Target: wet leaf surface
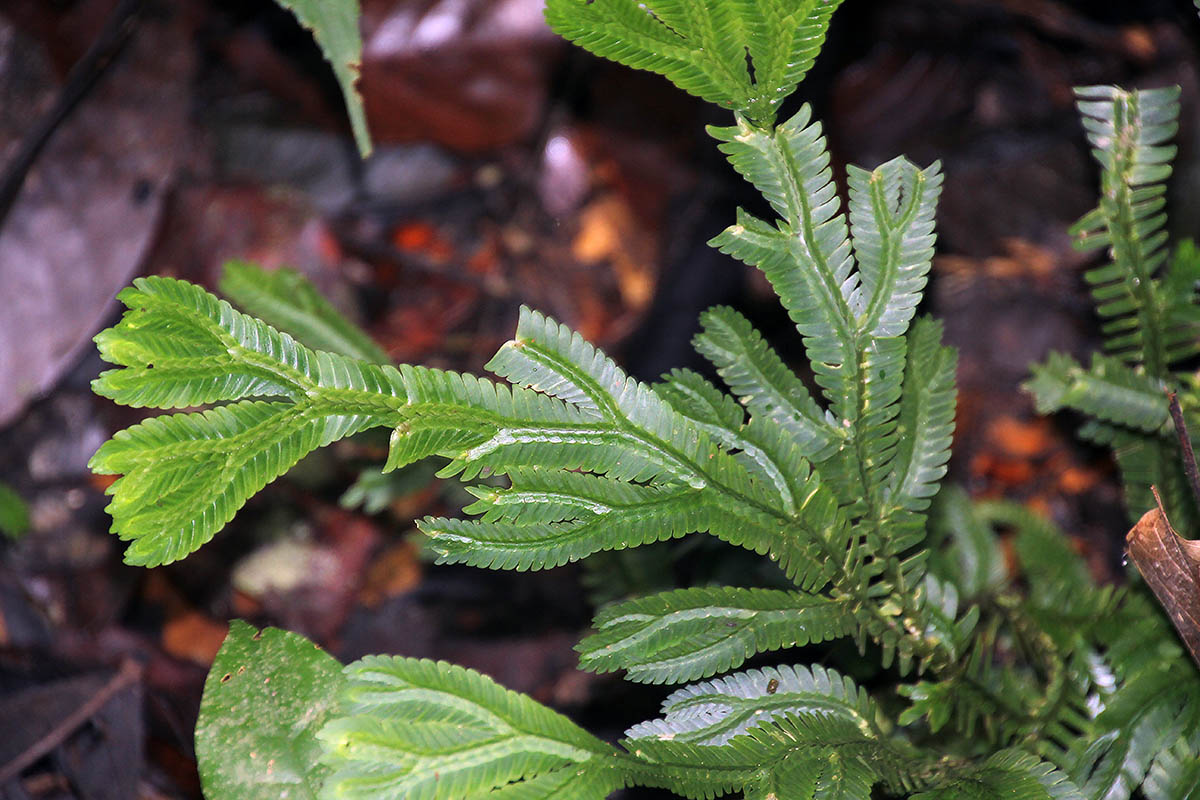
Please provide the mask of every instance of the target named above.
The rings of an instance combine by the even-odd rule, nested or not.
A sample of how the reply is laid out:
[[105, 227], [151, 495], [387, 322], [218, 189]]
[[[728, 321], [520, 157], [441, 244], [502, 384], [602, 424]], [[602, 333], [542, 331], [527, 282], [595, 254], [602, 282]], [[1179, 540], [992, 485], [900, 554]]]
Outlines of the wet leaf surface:
[[302, 636], [272, 628], [260, 630], [236, 620], [206, 680], [196, 732], [196, 746], [202, 784], [208, 800], [275, 800], [283, 795], [316, 799], [325, 770], [317, 765], [320, 752], [315, 733], [337, 710], [337, 696], [343, 682], [341, 664]]

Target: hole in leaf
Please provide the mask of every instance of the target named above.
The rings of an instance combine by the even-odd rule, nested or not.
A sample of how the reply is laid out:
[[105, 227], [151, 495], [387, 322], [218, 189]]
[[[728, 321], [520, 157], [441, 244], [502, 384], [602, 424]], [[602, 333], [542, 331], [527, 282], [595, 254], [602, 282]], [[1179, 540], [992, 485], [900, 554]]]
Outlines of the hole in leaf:
[[232, 677], [232, 673], [227, 673], [221, 677], [220, 682], [223, 684], [228, 682]]

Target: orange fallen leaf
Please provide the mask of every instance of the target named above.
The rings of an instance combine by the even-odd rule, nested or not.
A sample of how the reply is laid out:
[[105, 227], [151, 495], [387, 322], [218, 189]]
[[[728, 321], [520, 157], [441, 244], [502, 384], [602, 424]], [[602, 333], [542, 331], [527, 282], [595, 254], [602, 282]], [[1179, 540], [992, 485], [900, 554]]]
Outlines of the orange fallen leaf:
[[422, 571], [416, 546], [411, 541], [404, 541], [385, 550], [376, 557], [369, 568], [360, 595], [361, 602], [368, 607], [376, 607], [386, 599], [404, 594], [414, 589], [420, 583]]
[[191, 611], [175, 617], [167, 622], [163, 630], [163, 647], [167, 653], [177, 658], [206, 666], [212, 663], [228, 632], [228, 623], [217, 621], [199, 612]]

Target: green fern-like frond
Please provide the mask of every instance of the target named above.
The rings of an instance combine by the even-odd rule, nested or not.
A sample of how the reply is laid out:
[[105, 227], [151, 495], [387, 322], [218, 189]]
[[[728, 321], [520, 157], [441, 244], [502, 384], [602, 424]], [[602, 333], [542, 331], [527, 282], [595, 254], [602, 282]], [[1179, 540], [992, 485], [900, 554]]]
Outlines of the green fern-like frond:
[[[525, 308], [514, 340], [501, 349], [488, 368], [524, 387], [512, 391], [556, 400], [576, 417], [567, 423], [526, 425], [506, 414], [499, 420], [492, 394], [475, 389], [466, 377], [460, 385], [427, 386], [423, 400], [440, 399], [445, 414], [410, 417], [394, 437], [408, 457], [435, 452], [425, 445], [410, 452], [402, 440], [431, 429], [443, 432], [433, 437], [451, 463], [441, 474], [475, 478], [484, 468], [513, 475], [512, 492], [532, 505], [553, 508], [558, 519], [537, 522], [495, 513], [481, 521], [428, 519], [422, 525], [442, 559], [482, 565], [541, 569], [596, 552], [701, 531], [778, 559], [785, 572], [807, 589], [829, 580], [831, 566], [815, 556], [822, 551], [842, 555], [852, 537], [833, 497], [806, 463], [784, 452], [783, 469], [774, 469], [782, 484], [763, 479], [761, 465], [734, 456], [704, 430], [709, 424], [681, 414], [649, 386], [626, 376], [610, 359], [568, 328]], [[652, 482], [639, 500], [607, 492], [628, 492], [615, 484], [571, 478], [553, 488], [524, 485], [538, 474], [530, 469], [513, 476], [514, 468], [534, 467], [592, 471], [616, 481]], [[482, 412], [478, 432], [444, 447], [443, 439], [462, 429], [472, 406]], [[418, 383], [416, 368], [400, 369], [408, 385]], [[844, 567], [852, 576], [862, 565], [856, 562]]]
[[1100, 206], [1081, 219], [1072, 229], [1080, 249], [1107, 248], [1112, 263], [1087, 273], [1099, 314], [1105, 319], [1106, 349], [1125, 361], [1144, 364], [1150, 375], [1163, 378], [1170, 363], [1194, 348], [1179, 352], [1167, 343], [1168, 323], [1161, 283], [1155, 276], [1167, 259], [1165, 220], [1165, 184], [1176, 149], [1168, 143], [1177, 130], [1179, 88], [1128, 92], [1114, 87], [1097, 86], [1075, 89], [1094, 155], [1103, 169]]
[[506, 689], [477, 672], [443, 662], [372, 655], [346, 667], [341, 716], [330, 721], [318, 734], [326, 746], [326, 762], [331, 769], [322, 796], [379, 800], [465, 800], [497, 797], [552, 797], [570, 800], [601, 800], [627, 782], [618, 751], [532, 699]]
[[[92, 384], [95, 391], [125, 405], [173, 408], [229, 403], [205, 412], [156, 417], [117, 434], [92, 457], [90, 466], [96, 473], [124, 475], [109, 487], [114, 533], [132, 542], [125, 555], [130, 563], [152, 566], [182, 558], [210, 539], [250, 497], [312, 450], [369, 427], [398, 424], [405, 391], [397, 371], [311, 350], [193, 285], [167, 278], [142, 278], [118, 297], [129, 308], [119, 324], [96, 336], [102, 357], [122, 368], [106, 371]], [[259, 402], [253, 397], [277, 397], [280, 402]]]
[[1180, 243], [1168, 265], [1164, 180], [1170, 176], [1175, 147], [1167, 144], [1177, 130], [1179, 88], [1128, 92], [1114, 87], [1089, 87], [1075, 90], [1093, 151], [1103, 170], [1100, 205], [1073, 227], [1079, 249], [1106, 248], [1110, 263], [1087, 273], [1106, 337], [1107, 356], [1096, 355], [1087, 370], [1066, 356], [1053, 352], [1045, 364], [1034, 367], [1034, 376], [1026, 385], [1043, 413], [1070, 407], [1092, 418], [1080, 432], [1086, 439], [1112, 447], [1121, 470], [1127, 508], [1133, 521], [1154, 504], [1149, 487], [1157, 485], [1172, 519], [1187, 527], [1197, 518], [1197, 509], [1184, 484], [1177, 446], [1169, 435], [1164, 390], [1184, 387], [1180, 400], [1188, 410], [1195, 404], [1189, 376], [1171, 372], [1172, 364], [1200, 353], [1200, 307], [1196, 294], [1200, 257], [1191, 241]]
[[1117, 359], [1096, 353], [1088, 370], [1069, 356], [1056, 352], [1050, 354], [1046, 362], [1033, 368], [1033, 377], [1025, 386], [1035, 396], [1038, 413], [1047, 414], [1070, 408], [1108, 422], [1148, 433], [1161, 430], [1168, 420], [1164, 381], [1133, 369]]
[[957, 392], [955, 381], [957, 354], [955, 349], [941, 345], [942, 329], [940, 322], [922, 318], [913, 328], [909, 337], [907, 366], [897, 428], [897, 452], [892, 461], [889, 502], [910, 511], [926, 511], [946, 471], [953, 434]]
[[701, 315], [702, 332], [692, 340], [697, 350], [711, 361], [724, 381], [755, 418], [767, 420], [788, 433], [803, 455], [816, 463], [823, 461], [846, 440], [846, 429], [836, 425], [819, 407], [801, 382], [745, 318], [732, 309], [717, 306]]
[[829, 159], [819, 123], [811, 123], [810, 107], [806, 106], [770, 133], [756, 129], [743, 119], [733, 128], [709, 128], [735, 168], [763, 194], [781, 218], [777, 227], [739, 211], [738, 222], [713, 240], [712, 245], [739, 260], [758, 267], [767, 276], [800, 331], [819, 384], [838, 418], [857, 422], [860, 387], [856, 381], [860, 354], [857, 347], [856, 312], [849, 303], [858, 294], [848, 230], [831, 177]]
[[640, 3], [630, 0], [550, 0], [545, 13], [552, 30], [595, 54], [629, 66], [661, 74], [689, 93], [744, 114], [762, 123], [770, 123], [779, 104], [790, 94], [812, 66], [824, 40], [829, 20], [842, 0], [656, 0]]
[[697, 423], [700, 428], [727, 451], [732, 453], [756, 478], [776, 491], [785, 510], [790, 514], [796, 511], [798, 494], [804, 487], [794, 479], [806, 473], [808, 464], [803, 447], [785, 436], [780, 436], [775, 419], [756, 415], [747, 422], [743, 408], [729, 394], [722, 392], [698, 374], [687, 370], [675, 370], [654, 387], [656, 392], [685, 417]]
[[1142, 791], [1149, 800], [1186, 800], [1200, 796], [1200, 737], [1193, 735], [1191, 741], [1181, 740], [1175, 746], [1160, 753], [1157, 757], [1142, 786]]
[[677, 683], [705, 677], [737, 667], [756, 653], [819, 642], [845, 635], [855, 630], [856, 622], [844, 602], [817, 595], [773, 590], [714, 587], [670, 591], [613, 605], [600, 612], [594, 622], [596, 632], [578, 644], [581, 668], [598, 671], [626, 670], [628, 680], [653, 683]]
[[880, 738], [886, 737], [880, 713], [866, 693], [847, 678], [817, 665], [811, 668], [782, 666], [731, 674], [723, 678], [689, 686], [672, 693], [663, 703], [664, 718], [641, 723], [625, 732], [630, 741], [649, 739], [692, 743], [699, 745], [723, 745], [736, 736], [747, 734], [750, 728], [784, 716], [816, 715], [842, 718]]
[[1011, 798], [1015, 800], [1084, 800], [1093, 796], [1081, 792], [1065, 775], [1050, 764], [1018, 750], [1004, 750], [994, 754], [981, 764], [969, 766], [955, 772], [936, 788], [913, 795], [911, 800], [990, 800], [994, 798]]
[[372, 363], [391, 364], [391, 359], [364, 331], [340, 313], [303, 274], [288, 267], [269, 271], [249, 262], [231, 261], [225, 264], [219, 290], [242, 310], [259, 318], [281, 331], [285, 331], [309, 348], [331, 352]]
[[1176, 442], [1164, 435], [1145, 434], [1092, 419], [1078, 430], [1079, 437], [1094, 444], [1110, 448], [1119, 468], [1123, 485], [1125, 506], [1132, 522], [1157, 503], [1150, 487], [1156, 487], [1172, 521], [1183, 530], [1192, 530], [1196, 516], [1195, 503], [1184, 472]]
[[1169, 625], [1150, 600], [1141, 594], [1130, 593], [1095, 631], [1095, 638], [1103, 649], [1104, 665], [1113, 682], [1096, 693], [1098, 710], [1087, 739], [1078, 739], [1070, 750], [1070, 767], [1079, 785], [1089, 796], [1110, 797], [1119, 800], [1130, 797], [1159, 761], [1167, 766], [1176, 753], [1195, 752], [1195, 732], [1200, 729], [1200, 671], [1184, 652]]
[[638, 758], [651, 766], [637, 773], [638, 783], [666, 788], [683, 796], [707, 800], [738, 789], [751, 797], [795, 797], [815, 800], [824, 796], [869, 799], [872, 785], [883, 784], [894, 793], [904, 791], [928, 765], [901, 741], [881, 737], [873, 728], [846, 716], [815, 711], [809, 713], [787, 714], [753, 727], [719, 745], [703, 745], [677, 740], [669, 733], [622, 743]]
[[977, 600], [1004, 585], [1008, 573], [998, 538], [964, 490], [958, 487], [947, 487], [939, 495], [930, 516], [931, 529], [929, 566], [932, 573], [956, 586], [961, 597], [967, 600]]
[[862, 295], [860, 327], [873, 337], [900, 336], [906, 331], [924, 290], [934, 250], [934, 217], [942, 183], [940, 165], [936, 163], [923, 171], [901, 156], [870, 171], [851, 166], [848, 170], [850, 224]]

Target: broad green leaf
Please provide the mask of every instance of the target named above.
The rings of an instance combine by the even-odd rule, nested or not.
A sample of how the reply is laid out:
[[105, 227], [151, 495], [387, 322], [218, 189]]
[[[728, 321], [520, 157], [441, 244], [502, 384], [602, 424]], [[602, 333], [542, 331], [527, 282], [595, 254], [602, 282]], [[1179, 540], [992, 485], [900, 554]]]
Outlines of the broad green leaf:
[[248, 262], [230, 261], [225, 264], [219, 289], [237, 306], [281, 331], [286, 332], [311, 349], [328, 351], [363, 361], [380, 364], [391, 364], [391, 359], [364, 331], [341, 314], [303, 274], [288, 267], [269, 271]]
[[290, 10], [305, 28], [309, 29], [332, 68], [340, 86], [359, 153], [364, 158], [371, 154], [372, 146], [362, 99], [356, 86], [361, 66], [363, 45], [359, 29], [360, 12], [359, 0], [276, 0], [281, 6]]
[[706, 677], [741, 665], [746, 659], [758, 653], [824, 641], [852, 632], [857, 625], [843, 602], [818, 595], [762, 589], [715, 587], [669, 591], [612, 605], [599, 612], [593, 624], [596, 632], [577, 645], [582, 669], [605, 671], [625, 669], [628, 680], [655, 683], [675, 683]]
[[332, 768], [323, 797], [372, 800], [472, 800], [476, 798], [553, 797], [565, 800], [600, 800], [626, 783], [622, 759], [615, 749], [529, 697], [507, 690], [482, 674], [443, 662], [371, 655], [346, 667], [342, 716], [328, 722], [319, 735], [327, 750], [326, 763]]
[[317, 800], [328, 769], [320, 763], [322, 751], [316, 732], [339, 710], [340, 692], [345, 681], [340, 664], [306, 638], [270, 627], [260, 631], [236, 619], [207, 676], [195, 737], [201, 784], [207, 800], [277, 800], [282, 797]]

